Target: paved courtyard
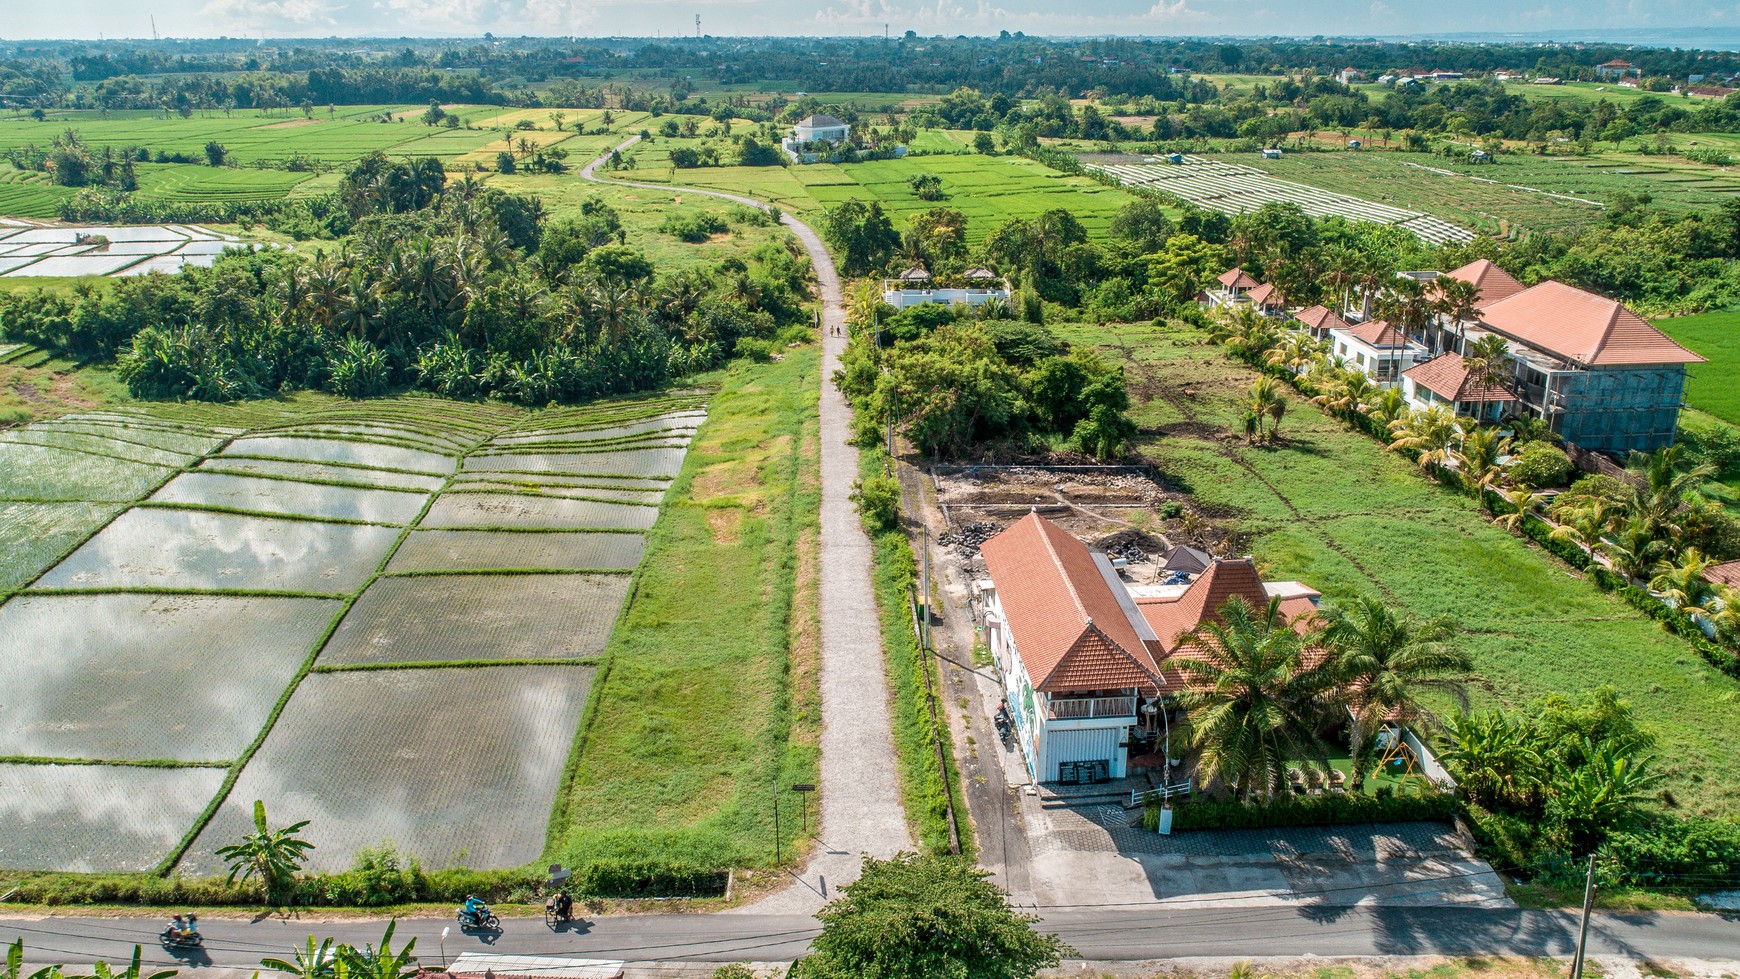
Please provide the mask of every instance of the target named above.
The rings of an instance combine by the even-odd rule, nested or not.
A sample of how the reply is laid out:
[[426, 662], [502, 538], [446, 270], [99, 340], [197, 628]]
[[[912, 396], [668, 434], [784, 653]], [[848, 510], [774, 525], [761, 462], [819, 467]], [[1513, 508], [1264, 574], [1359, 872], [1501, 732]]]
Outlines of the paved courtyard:
[[1034, 797], [1024, 797], [1023, 808], [1032, 853], [1031, 900], [1041, 908], [1093, 907], [1163, 903], [1183, 907], [1287, 905], [1419, 907], [1424, 906], [1510, 907], [1497, 874], [1467, 851], [1449, 824], [1407, 823], [1321, 828], [1180, 832], [1165, 836], [1141, 829], [1138, 813], [1111, 803], [1045, 807]]

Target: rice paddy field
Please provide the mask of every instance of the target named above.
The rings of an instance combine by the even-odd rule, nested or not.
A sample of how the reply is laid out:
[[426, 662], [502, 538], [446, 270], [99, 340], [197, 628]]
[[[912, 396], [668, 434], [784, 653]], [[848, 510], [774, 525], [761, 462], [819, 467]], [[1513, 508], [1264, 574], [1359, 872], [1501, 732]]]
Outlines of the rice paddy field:
[[1707, 359], [1708, 363], [1689, 365], [1686, 397], [1687, 403], [1732, 425], [1740, 425], [1740, 384], [1735, 381], [1740, 375], [1740, 311], [1729, 310], [1656, 320], [1654, 325], [1674, 339]]
[[1494, 164], [1476, 164], [1440, 156], [1372, 150], [1288, 153], [1277, 161], [1254, 154], [1211, 156], [1325, 190], [1426, 212], [1489, 233], [1576, 230], [1600, 221], [1602, 204], [1614, 191], [1649, 192], [1656, 206], [1675, 211], [1714, 207], [1740, 193], [1740, 172], [1674, 158], [1613, 151], [1586, 156], [1503, 153]]
[[708, 421], [706, 393], [691, 391], [538, 411], [410, 397], [355, 403], [317, 396], [235, 405], [130, 405], [67, 415], [0, 434], [0, 682], [11, 691], [0, 711], [0, 865], [9, 869], [221, 871], [214, 852], [246, 831], [256, 798], [280, 821], [310, 820], [317, 869], [346, 869], [357, 850], [390, 841], [428, 867], [524, 865], [539, 858], [590, 691], [689, 443]]
[[1173, 485], [1190, 495], [1217, 524], [1240, 535], [1241, 549], [1254, 553], [1267, 578], [1303, 580], [1332, 600], [1370, 594], [1423, 617], [1447, 615], [1460, 622], [1462, 647], [1475, 661], [1468, 691], [1476, 705], [1518, 707], [1549, 692], [1576, 692], [1614, 683], [1660, 742], [1657, 763], [1670, 805], [1708, 815], [1731, 813], [1740, 802], [1740, 756], [1732, 750], [1740, 725], [1733, 709], [1740, 683], [1712, 668], [1685, 644], [1613, 596], [1599, 592], [1549, 555], [1487, 522], [1471, 501], [1423, 480], [1409, 462], [1292, 395], [1279, 447], [1251, 447], [1236, 435], [1245, 394], [1256, 375], [1189, 330], [1131, 326], [1066, 328], [1064, 336], [1126, 359], [1143, 451]]
[[[880, 201], [900, 227], [906, 216], [938, 206], [961, 210], [968, 218], [968, 238], [975, 246], [999, 225], [1013, 218], [1031, 218], [1048, 209], [1063, 208], [1074, 214], [1093, 236], [1104, 235], [1115, 212], [1130, 200], [1125, 192], [1083, 177], [1060, 173], [1023, 157], [968, 155], [937, 155], [839, 165], [822, 163], [799, 166], [756, 168], [736, 167], [676, 169], [668, 164], [668, 150], [684, 140], [658, 139], [650, 146], [634, 148], [639, 167], [622, 175], [624, 179], [645, 180], [728, 191], [767, 201], [810, 221], [818, 220], [828, 207], [850, 199]], [[941, 176], [944, 201], [919, 201], [908, 181], [922, 172]]]

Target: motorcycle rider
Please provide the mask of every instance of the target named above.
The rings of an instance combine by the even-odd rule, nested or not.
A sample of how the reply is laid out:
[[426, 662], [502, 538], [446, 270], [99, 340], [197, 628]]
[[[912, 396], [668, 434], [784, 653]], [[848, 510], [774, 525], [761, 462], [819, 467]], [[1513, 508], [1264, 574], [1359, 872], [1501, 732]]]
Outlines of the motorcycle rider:
[[566, 921], [571, 918], [572, 898], [564, 889], [558, 893], [555, 902], [555, 912], [560, 920]]
[[183, 917], [180, 913], [173, 914], [173, 916], [165, 932], [174, 937], [179, 937], [185, 934], [186, 926]]
[[189, 912], [186, 918], [187, 927], [183, 937], [192, 937], [197, 935], [197, 913]]
[[469, 895], [464, 902], [463, 913], [471, 920], [480, 922], [489, 909], [486, 903], [474, 895]]

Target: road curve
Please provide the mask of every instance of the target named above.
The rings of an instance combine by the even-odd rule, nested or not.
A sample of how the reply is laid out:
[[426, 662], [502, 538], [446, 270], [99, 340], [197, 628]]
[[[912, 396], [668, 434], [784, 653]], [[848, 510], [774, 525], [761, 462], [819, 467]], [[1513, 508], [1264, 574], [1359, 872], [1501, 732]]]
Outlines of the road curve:
[[[871, 583], [871, 546], [849, 497], [859, 471], [859, 452], [850, 442], [850, 409], [831, 380], [846, 345], [842, 287], [832, 258], [816, 231], [787, 213], [781, 223], [795, 234], [812, 263], [822, 301], [822, 376], [820, 385], [821, 527], [818, 571], [820, 575], [822, 735], [820, 769], [821, 820], [817, 844], [804, 869], [789, 886], [742, 909], [741, 913], [812, 913], [833, 896], [838, 887], [857, 878], [863, 855], [886, 857], [911, 846], [899, 791], [878, 612]], [[722, 192], [603, 178], [595, 172], [608, 153], [581, 169], [583, 179], [604, 184], [714, 197], [765, 210], [770, 205], [749, 197]], [[636, 135], [609, 152], [626, 149], [640, 139]]]

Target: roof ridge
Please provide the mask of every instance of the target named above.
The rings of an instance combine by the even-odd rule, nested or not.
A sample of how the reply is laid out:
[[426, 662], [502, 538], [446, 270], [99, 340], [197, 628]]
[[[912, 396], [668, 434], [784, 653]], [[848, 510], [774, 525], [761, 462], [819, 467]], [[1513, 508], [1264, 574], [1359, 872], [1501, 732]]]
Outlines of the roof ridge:
[[1063, 583], [1077, 612], [1086, 628], [1094, 628], [1091, 615], [1086, 608], [1082, 599], [1068, 570], [1063, 563], [1045, 523], [1039, 517], [1036, 510], [1032, 510], [1029, 516], [1036, 521], [1049, 558]]

